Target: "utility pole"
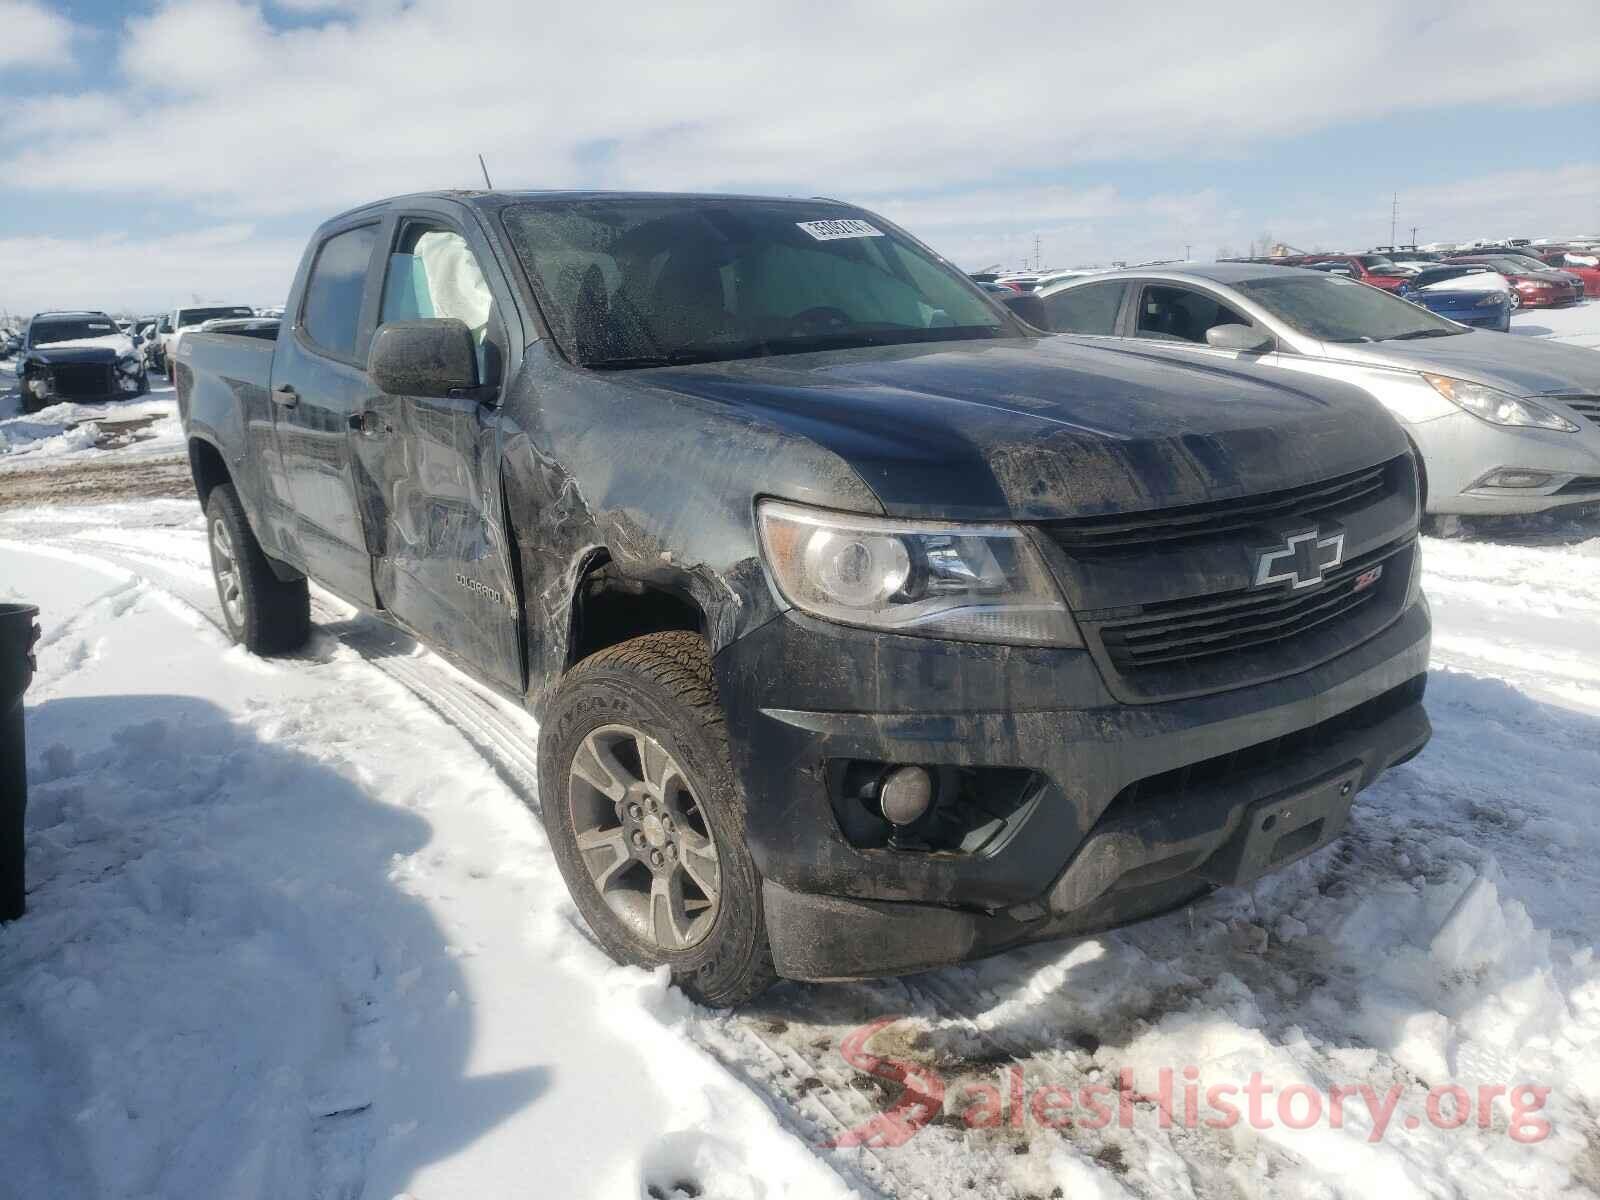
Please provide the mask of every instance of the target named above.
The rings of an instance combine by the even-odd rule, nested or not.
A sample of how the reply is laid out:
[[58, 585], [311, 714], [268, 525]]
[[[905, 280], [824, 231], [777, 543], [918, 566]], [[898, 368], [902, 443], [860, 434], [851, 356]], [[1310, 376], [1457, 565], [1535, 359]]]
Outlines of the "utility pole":
[[1389, 241], [1390, 247], [1395, 244], [1398, 208], [1398, 195], [1396, 191], [1393, 196], [1391, 214], [1391, 235]]
[[1041, 250], [1041, 241], [1040, 236], [1036, 234], [1034, 240], [1035, 244], [1034, 248], [1035, 252], [1034, 256], [1035, 260], [1034, 265], [1034, 269], [1037, 273], [1042, 267]]
[[1411, 227], [1411, 240], [1409, 244], [1412, 248], [1416, 248], [1418, 245], [1417, 239], [1418, 227]]
[[1191, 244], [1185, 244], [1184, 261], [1189, 261], [1191, 254]]

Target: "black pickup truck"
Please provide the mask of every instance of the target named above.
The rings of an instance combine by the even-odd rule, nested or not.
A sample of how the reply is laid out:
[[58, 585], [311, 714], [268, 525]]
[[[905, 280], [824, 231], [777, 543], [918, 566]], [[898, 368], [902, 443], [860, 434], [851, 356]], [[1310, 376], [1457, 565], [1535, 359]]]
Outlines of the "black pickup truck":
[[253, 651], [289, 652], [309, 636], [308, 580], [399, 625], [541, 719], [539, 809], [578, 909], [618, 959], [669, 966], [689, 993], [712, 1004], [739, 1003], [771, 981], [896, 974], [1153, 915], [1304, 856], [1341, 834], [1355, 794], [1428, 740], [1423, 700], [1431, 621], [1419, 587], [1417, 473], [1403, 433], [1377, 405], [1341, 384], [1232, 364], [1192, 365], [1037, 332], [898, 227], [832, 200], [583, 193], [454, 192], [393, 198], [333, 218], [308, 245], [277, 340], [197, 333], [181, 341], [176, 385], [227, 627]]

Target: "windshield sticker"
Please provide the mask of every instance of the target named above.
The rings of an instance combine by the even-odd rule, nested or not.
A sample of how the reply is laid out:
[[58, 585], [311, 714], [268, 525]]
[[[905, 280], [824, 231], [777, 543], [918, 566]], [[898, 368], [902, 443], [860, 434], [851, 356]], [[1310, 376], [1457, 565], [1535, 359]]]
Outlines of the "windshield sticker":
[[831, 219], [797, 222], [797, 226], [819, 241], [855, 238], [885, 236], [882, 232], [864, 220], [856, 219]]

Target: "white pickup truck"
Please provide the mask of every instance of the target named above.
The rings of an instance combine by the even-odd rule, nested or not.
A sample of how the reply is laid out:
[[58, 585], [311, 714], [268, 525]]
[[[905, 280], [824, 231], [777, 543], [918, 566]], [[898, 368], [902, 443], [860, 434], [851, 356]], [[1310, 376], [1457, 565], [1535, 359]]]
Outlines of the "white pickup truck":
[[221, 318], [249, 318], [255, 315], [254, 309], [249, 306], [237, 305], [207, 305], [176, 308], [162, 324], [158, 333], [159, 354], [165, 373], [172, 379], [177, 345], [186, 330], [198, 328], [205, 321]]

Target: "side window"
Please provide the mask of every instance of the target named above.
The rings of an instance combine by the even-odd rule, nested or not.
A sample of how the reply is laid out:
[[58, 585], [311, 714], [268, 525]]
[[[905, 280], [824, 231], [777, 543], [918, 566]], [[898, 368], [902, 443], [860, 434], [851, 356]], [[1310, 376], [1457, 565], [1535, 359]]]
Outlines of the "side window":
[[302, 325], [312, 341], [329, 352], [348, 358], [354, 356], [365, 284], [378, 229], [375, 224], [349, 230], [329, 238], [320, 248], [308, 279], [302, 310]]
[[496, 347], [501, 340], [493, 295], [466, 240], [455, 231], [414, 222], [404, 226], [395, 251], [389, 257], [379, 319], [380, 323], [421, 318], [455, 318], [464, 321], [479, 348], [479, 379], [487, 383], [498, 382]]
[[1207, 330], [1218, 325], [1228, 324], [1253, 325], [1250, 320], [1207, 294], [1180, 287], [1150, 286], [1144, 289], [1140, 302], [1136, 336], [1143, 338], [1205, 344]]
[[1129, 285], [1126, 281], [1110, 281], [1072, 287], [1042, 298], [1050, 331], [1105, 336], [1116, 334], [1116, 321]]

